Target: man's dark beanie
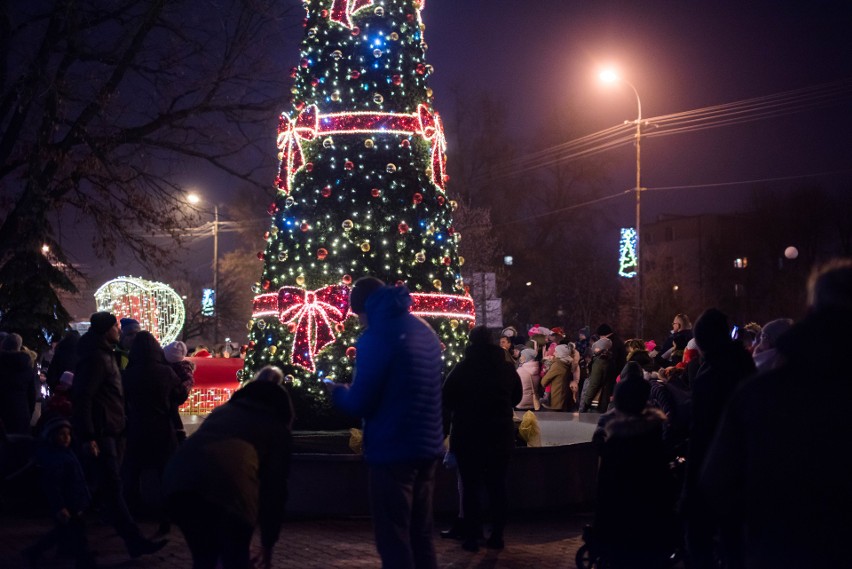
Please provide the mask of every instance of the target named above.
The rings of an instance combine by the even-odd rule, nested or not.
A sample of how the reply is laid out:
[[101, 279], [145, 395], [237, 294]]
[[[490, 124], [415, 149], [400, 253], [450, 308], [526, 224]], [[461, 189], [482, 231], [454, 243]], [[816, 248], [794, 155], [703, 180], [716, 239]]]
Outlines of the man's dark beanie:
[[365, 312], [365, 306], [367, 298], [376, 290], [384, 286], [384, 282], [377, 278], [369, 276], [358, 279], [354, 284], [350, 294], [350, 307], [352, 312], [356, 314], [361, 314]]
[[613, 333], [614, 331], [610, 325], [604, 323], [597, 328], [596, 333], [600, 336], [605, 336]]
[[117, 320], [115, 316], [108, 312], [104, 311], [93, 313], [90, 318], [90, 330], [97, 335], [103, 335], [116, 324]]
[[474, 327], [470, 332], [469, 337], [470, 343], [473, 345], [487, 345], [493, 343], [493, 337], [491, 331], [484, 325]]
[[728, 320], [726, 315], [718, 309], [711, 308], [704, 311], [695, 324], [693, 330], [694, 338], [700, 349], [704, 352], [712, 352], [724, 346], [730, 340]]

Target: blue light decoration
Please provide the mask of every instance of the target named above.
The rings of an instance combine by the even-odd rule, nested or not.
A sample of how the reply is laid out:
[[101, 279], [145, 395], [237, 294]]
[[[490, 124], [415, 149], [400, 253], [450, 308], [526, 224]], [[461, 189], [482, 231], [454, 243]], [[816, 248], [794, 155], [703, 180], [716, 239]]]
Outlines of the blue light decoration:
[[638, 263], [636, 251], [638, 238], [635, 228], [620, 228], [619, 258], [619, 276], [626, 278], [632, 278], [636, 276]]
[[205, 288], [202, 291], [201, 312], [202, 316], [211, 317], [215, 315], [215, 289]]

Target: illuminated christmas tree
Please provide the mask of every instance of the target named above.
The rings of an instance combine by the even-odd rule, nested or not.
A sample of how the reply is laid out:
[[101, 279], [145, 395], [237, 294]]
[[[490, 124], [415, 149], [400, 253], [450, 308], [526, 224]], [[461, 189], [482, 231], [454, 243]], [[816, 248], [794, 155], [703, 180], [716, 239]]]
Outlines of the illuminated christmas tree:
[[329, 410], [321, 379], [350, 382], [356, 355], [354, 346], [360, 330], [357, 318], [349, 310], [348, 297], [352, 282], [365, 275], [377, 276], [389, 284], [405, 284], [412, 293], [412, 312], [430, 321], [445, 347], [443, 355], [446, 370], [460, 360], [468, 331], [474, 320], [473, 302], [464, 290], [456, 244], [461, 238], [452, 225], [453, 202], [445, 194], [445, 141], [440, 118], [434, 111], [427, 81], [433, 70], [426, 62], [421, 15], [424, 0], [309, 0], [304, 3], [307, 11], [299, 65], [293, 68], [292, 108], [280, 117], [278, 136], [280, 171], [276, 179], [277, 197], [268, 210], [272, 218], [265, 251], [259, 254], [265, 265], [257, 285], [244, 378], [269, 363], [285, 369], [303, 426], [317, 426]]

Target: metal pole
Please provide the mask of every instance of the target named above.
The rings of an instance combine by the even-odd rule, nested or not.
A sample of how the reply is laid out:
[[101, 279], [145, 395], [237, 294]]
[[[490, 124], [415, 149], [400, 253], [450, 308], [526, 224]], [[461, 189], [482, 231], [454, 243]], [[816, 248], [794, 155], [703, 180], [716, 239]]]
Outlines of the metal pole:
[[641, 251], [643, 249], [641, 241], [641, 125], [642, 117], [641, 102], [637, 89], [628, 81], [622, 80], [632, 89], [636, 97], [637, 103], [637, 118], [635, 122], [636, 126], [636, 183], [635, 190], [636, 202], [635, 215], [636, 237], [636, 251], [637, 265], [636, 269], [637, 287], [637, 311], [636, 334], [636, 338], [643, 338], [644, 321], [643, 296], [643, 276]]
[[219, 216], [218, 205], [214, 205], [214, 213], [213, 236], [214, 240], [213, 261], [213, 278], [214, 300], [214, 336], [213, 340], [214, 346], [218, 343], [219, 329], [219, 317], [220, 307], [218, 291], [218, 279], [219, 275], [218, 262], [218, 234]]

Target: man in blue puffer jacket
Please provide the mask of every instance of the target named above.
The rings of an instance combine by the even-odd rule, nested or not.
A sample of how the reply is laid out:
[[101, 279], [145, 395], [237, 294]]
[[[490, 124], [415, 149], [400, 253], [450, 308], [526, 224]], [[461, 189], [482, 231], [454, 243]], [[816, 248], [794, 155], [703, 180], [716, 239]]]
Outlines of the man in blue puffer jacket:
[[443, 452], [441, 349], [439, 338], [427, 323], [409, 312], [412, 301], [408, 290], [403, 286], [392, 287], [373, 277], [365, 277], [354, 283], [349, 304], [366, 329], [356, 344], [357, 361], [354, 379], [350, 386], [331, 384], [334, 403], [344, 412], [363, 418], [365, 460], [369, 466], [371, 505], [377, 549], [385, 569], [435, 569], [437, 564], [433, 543], [432, 500], [436, 465]]

